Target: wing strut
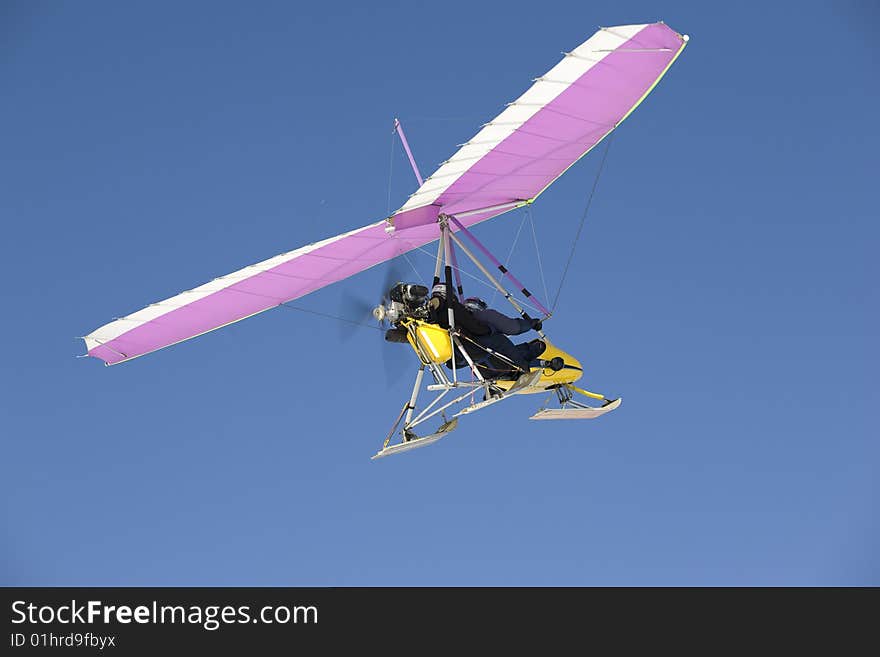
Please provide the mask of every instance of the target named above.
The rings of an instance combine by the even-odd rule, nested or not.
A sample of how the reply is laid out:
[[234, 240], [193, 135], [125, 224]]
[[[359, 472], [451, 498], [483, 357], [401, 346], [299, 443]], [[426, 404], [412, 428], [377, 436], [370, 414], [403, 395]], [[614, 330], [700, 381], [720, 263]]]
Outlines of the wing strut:
[[[499, 271], [511, 281], [526, 297], [530, 299], [546, 318], [552, 314], [503, 264], [454, 216], [449, 216], [449, 220], [497, 267]], [[513, 301], [511, 296], [482, 266], [478, 265], [483, 272], [525, 318], [529, 318], [527, 313]], [[472, 260], [477, 264], [476, 259], [472, 256], [455, 236], [451, 233], [453, 239]]]
[[[531, 319], [527, 312], [517, 301], [462, 242], [455, 233], [449, 230], [449, 237], [476, 266], [517, 311], [526, 319]], [[484, 251], [492, 260], [497, 262], [491, 254], [480, 244]], [[547, 339], [542, 329], [538, 332], [542, 339]], [[464, 227], [457, 223], [453, 217], [448, 218], [457, 224], [465, 231]], [[509, 273], [503, 266], [499, 264], [499, 268], [503, 268], [505, 273]], [[549, 318], [551, 314], [547, 313], [544, 319]], [[476, 242], [476, 238], [471, 235], [471, 238]], [[530, 296], [523, 287], [523, 291]], [[541, 306], [537, 302], [536, 305]]]

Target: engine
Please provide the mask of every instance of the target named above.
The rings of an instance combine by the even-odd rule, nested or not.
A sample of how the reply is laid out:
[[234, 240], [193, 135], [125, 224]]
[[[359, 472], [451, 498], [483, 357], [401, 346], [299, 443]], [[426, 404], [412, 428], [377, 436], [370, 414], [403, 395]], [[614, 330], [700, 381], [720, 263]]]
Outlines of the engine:
[[386, 334], [386, 340], [394, 342], [406, 341], [406, 333], [399, 328], [398, 323], [404, 319], [411, 318], [424, 320], [428, 318], [428, 311], [426, 302], [429, 291], [427, 287], [418, 284], [401, 282], [394, 285], [388, 292], [387, 301], [375, 308], [372, 314], [378, 322], [387, 321], [392, 327]]

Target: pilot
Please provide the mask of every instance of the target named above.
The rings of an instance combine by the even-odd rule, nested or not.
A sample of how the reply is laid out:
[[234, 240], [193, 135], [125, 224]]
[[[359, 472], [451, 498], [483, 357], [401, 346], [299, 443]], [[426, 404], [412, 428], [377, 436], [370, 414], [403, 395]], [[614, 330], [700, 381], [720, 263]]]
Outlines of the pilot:
[[541, 355], [546, 348], [546, 344], [540, 339], [514, 345], [506, 336], [520, 335], [530, 330], [541, 331], [543, 323], [539, 319], [520, 317], [515, 318], [506, 316], [498, 311], [488, 307], [487, 303], [479, 297], [469, 297], [464, 300], [463, 304], [478, 321], [490, 327], [493, 334], [509, 343], [519, 353], [520, 357], [530, 363]]
[[[539, 340], [515, 346], [505, 333], [516, 335], [541, 326], [538, 320], [515, 320], [485, 307], [477, 309], [483, 311], [477, 316], [471, 308], [460, 303], [453, 292], [447, 294], [447, 285], [440, 283], [433, 287], [428, 305], [432, 321], [444, 328], [449, 328], [448, 309], [452, 309], [455, 326], [460, 329], [464, 337], [478, 344], [473, 344], [467, 339], [461, 341], [467, 353], [475, 362], [480, 364], [481, 373], [492, 378], [511, 372], [511, 366], [507, 361], [494, 357], [476, 345], [485, 347], [503, 356], [515, 364], [520, 373], [530, 371], [530, 361], [538, 357], [545, 350], [545, 344]], [[456, 367], [468, 366], [466, 360], [457, 353]], [[483, 301], [473, 297], [467, 301]]]
[[481, 322], [489, 326], [494, 333], [499, 333], [510, 336], [525, 333], [530, 330], [540, 331], [542, 327], [542, 320], [530, 318], [511, 318], [493, 309], [489, 308], [484, 300], [478, 297], [469, 297], [464, 300], [463, 305]]

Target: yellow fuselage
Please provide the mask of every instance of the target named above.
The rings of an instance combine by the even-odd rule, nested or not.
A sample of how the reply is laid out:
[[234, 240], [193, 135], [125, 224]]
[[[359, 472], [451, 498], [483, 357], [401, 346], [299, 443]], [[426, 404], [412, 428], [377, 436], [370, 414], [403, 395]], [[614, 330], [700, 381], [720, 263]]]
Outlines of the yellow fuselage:
[[[452, 349], [448, 331], [437, 325], [413, 319], [404, 321], [404, 325], [408, 330], [408, 341], [422, 362], [442, 365], [452, 357]], [[555, 371], [549, 367], [545, 368], [532, 367], [532, 371], [542, 369], [542, 375], [537, 384], [536, 389], [523, 392], [540, 392], [552, 386], [573, 383], [581, 378], [583, 373], [581, 363], [572, 356], [544, 340], [547, 349], [539, 356], [543, 360], [548, 361], [556, 357], [562, 358], [564, 366], [561, 370]], [[494, 384], [506, 390], [513, 385], [514, 381], [497, 380]]]
[[[535, 389], [523, 390], [523, 393], [538, 393], [552, 386], [573, 383], [581, 378], [583, 374], [581, 363], [571, 355], [554, 346], [549, 341], [543, 340], [547, 346], [545, 350], [539, 357], [543, 360], [548, 361], [555, 357], [563, 358], [564, 365], [561, 370], [555, 371], [548, 367], [544, 368], [532, 367], [530, 371], [542, 370], [542, 376], [538, 381]], [[508, 390], [515, 382], [499, 380], [494, 383], [503, 389]]]

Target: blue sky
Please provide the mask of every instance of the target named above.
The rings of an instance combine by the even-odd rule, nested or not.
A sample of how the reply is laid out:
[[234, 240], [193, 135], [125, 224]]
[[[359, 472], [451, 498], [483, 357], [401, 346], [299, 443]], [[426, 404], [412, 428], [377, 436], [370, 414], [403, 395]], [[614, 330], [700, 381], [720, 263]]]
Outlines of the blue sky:
[[[3, 3], [0, 26], [0, 196], [4, 354], [0, 371], [0, 485], [3, 496], [0, 584], [15, 585], [880, 585], [878, 502], [877, 190], [877, 8], [871, 3], [548, 2], [538, 3], [255, 3]], [[391, 121], [399, 115], [425, 175], [597, 26], [658, 20], [691, 37], [691, 43], [655, 91], [618, 130], [549, 335], [586, 364], [585, 386], [625, 399], [619, 411], [593, 422], [530, 423], [541, 398], [518, 398], [463, 419], [457, 432], [430, 448], [371, 463], [411, 384], [409, 370], [388, 382], [379, 333], [366, 328], [347, 335], [332, 321], [282, 308], [116, 368], [73, 356], [84, 350], [75, 338], [119, 316], [251, 263], [384, 217], [388, 208]], [[596, 152], [569, 171], [533, 208], [550, 295], [555, 289], [600, 159]], [[346, 295], [375, 299], [385, 272], [378, 268], [296, 303], [317, 311], [351, 316]], [[522, 217], [516, 212], [479, 227], [478, 235], [503, 256]], [[396, 148], [389, 194], [396, 208], [415, 187], [400, 147]], [[511, 263], [520, 278], [541, 289], [530, 240], [521, 239]], [[412, 260], [430, 275], [426, 256]]]

